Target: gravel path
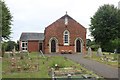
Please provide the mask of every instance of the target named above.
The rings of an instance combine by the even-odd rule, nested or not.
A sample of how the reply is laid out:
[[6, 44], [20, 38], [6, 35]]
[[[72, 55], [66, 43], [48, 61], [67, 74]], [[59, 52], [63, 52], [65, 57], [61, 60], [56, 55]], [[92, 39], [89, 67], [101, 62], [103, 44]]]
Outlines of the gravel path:
[[68, 58], [82, 65], [89, 70], [90, 70], [99, 75], [104, 77], [105, 78], [118, 78], [118, 68], [116, 68], [103, 64], [93, 60], [84, 59], [81, 54], [63, 54], [65, 55], [61, 55]]

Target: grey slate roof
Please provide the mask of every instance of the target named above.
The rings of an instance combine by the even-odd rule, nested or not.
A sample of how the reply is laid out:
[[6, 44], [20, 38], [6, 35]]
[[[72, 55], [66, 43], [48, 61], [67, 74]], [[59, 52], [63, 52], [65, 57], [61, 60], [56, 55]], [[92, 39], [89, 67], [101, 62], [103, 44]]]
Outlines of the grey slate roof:
[[20, 41], [35, 40], [44, 40], [44, 33], [29, 33], [25, 32], [27, 33], [22, 33], [20, 37]]

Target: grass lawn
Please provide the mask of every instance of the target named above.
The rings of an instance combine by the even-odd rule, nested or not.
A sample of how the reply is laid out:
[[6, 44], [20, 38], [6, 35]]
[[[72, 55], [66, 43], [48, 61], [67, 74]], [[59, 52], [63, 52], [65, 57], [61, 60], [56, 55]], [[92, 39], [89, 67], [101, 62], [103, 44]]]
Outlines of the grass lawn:
[[[61, 68], [66, 67], [75, 67], [79, 69], [83, 69], [85, 74], [92, 74], [97, 77], [98, 76], [91, 71], [88, 71], [88, 70], [80, 66], [80, 64], [78, 64], [72, 61], [67, 59], [67, 58], [60, 56], [45, 56], [45, 58], [42, 57], [37, 54], [39, 53], [30, 53], [30, 55], [29, 56], [25, 54], [24, 53], [24, 58], [22, 59], [18, 59], [20, 58], [19, 56], [21, 55], [17, 54], [16, 57], [14, 57], [16, 61], [14, 62], [16, 62], [15, 65], [20, 65], [18, 66], [22, 68], [19, 69], [23, 69], [24, 68], [25, 70], [20, 70], [16, 68], [12, 67], [11, 60], [11, 58], [8, 58], [6, 54], [4, 58], [3, 57], [2, 68], [2, 77], [5, 78], [50, 78], [52, 77], [48, 74], [51, 67], [54, 67], [55, 64], [58, 64]], [[35, 65], [36, 63], [38, 66], [38, 68], [35, 68], [34, 66], [34, 70], [32, 67], [32, 71], [31, 69], [29, 70], [27, 70], [29, 68], [25, 68], [29, 66], [27, 65], [31, 65], [31, 66]]]
[[114, 60], [116, 61], [105, 61], [100, 58], [104, 58], [103, 57], [97, 56], [96, 55], [97, 52], [93, 51], [92, 53], [92, 57], [86, 56], [83, 58], [95, 60], [102, 63], [112, 66], [117, 68], [120, 67], [119, 63], [120, 64], [119, 62], [120, 54], [116, 54], [112, 53], [110, 54], [107, 52], [103, 52], [103, 54], [105, 54], [107, 58], [109, 58]]

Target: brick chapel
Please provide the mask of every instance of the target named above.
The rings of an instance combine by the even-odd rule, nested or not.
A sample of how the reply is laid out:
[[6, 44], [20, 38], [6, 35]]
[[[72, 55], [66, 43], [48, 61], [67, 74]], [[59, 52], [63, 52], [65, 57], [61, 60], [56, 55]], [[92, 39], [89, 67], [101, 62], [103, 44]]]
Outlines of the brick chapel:
[[66, 13], [66, 14], [51, 24], [45, 28], [44, 33], [30, 33], [26, 32], [21, 34], [19, 41], [20, 49], [20, 51], [35, 52], [39, 52], [40, 50], [44, 53], [85, 53], [86, 51], [86, 28], [84, 27], [79, 23], [71, 17]]

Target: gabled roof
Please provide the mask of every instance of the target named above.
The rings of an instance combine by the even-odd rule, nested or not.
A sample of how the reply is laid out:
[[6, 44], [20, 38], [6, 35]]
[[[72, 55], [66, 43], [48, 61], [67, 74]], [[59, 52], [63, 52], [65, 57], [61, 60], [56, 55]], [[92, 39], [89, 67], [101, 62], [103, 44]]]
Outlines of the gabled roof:
[[65, 15], [58, 19], [54, 22], [48, 26], [46, 28], [50, 26], [56, 22], [57, 21], [61, 19], [64, 19], [64, 21], [66, 17], [69, 19], [73, 20], [77, 23], [82, 27], [85, 29], [86, 29], [84, 26], [79, 23], [74, 19], [66, 13]]
[[44, 40], [44, 33], [29, 33], [25, 32], [27, 33], [22, 33], [20, 37], [20, 41], [35, 40]]
[[67, 14], [66, 14], [59, 19], [65, 19], [67, 16], [68, 19], [72, 19], [75, 20]]

